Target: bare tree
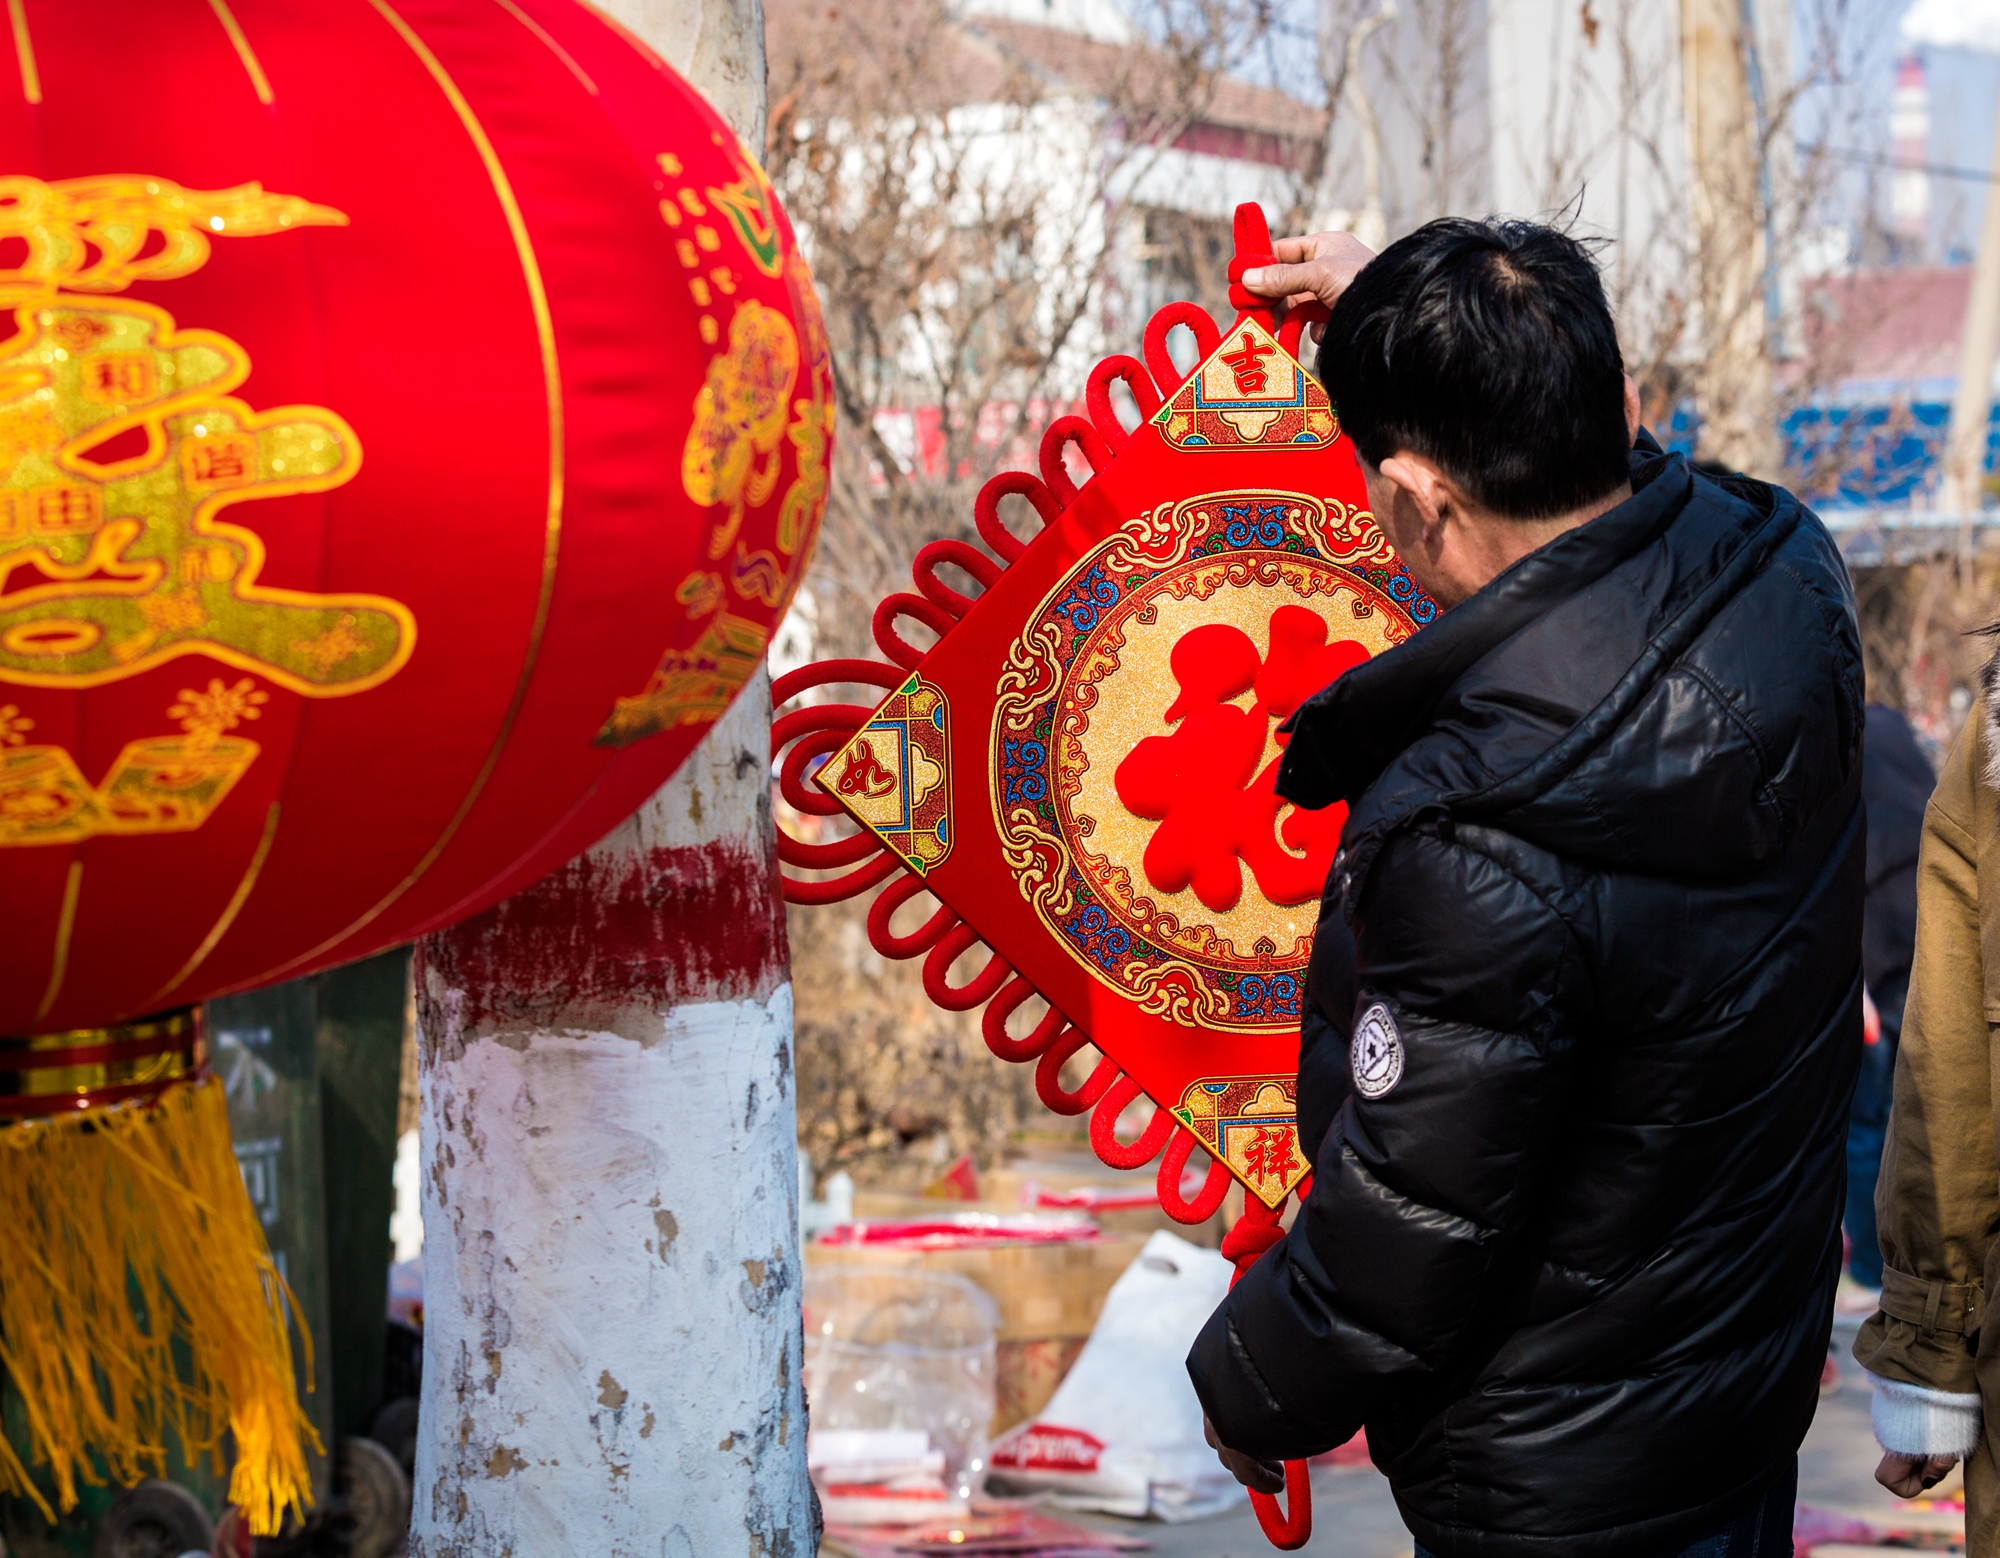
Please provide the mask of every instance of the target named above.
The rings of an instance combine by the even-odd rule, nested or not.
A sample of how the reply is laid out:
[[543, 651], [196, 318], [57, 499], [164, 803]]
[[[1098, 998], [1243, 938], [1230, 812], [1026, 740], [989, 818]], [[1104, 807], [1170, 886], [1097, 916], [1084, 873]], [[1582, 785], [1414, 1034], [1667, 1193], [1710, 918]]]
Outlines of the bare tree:
[[[826, 515], [807, 586], [815, 627], [814, 657], [871, 655], [870, 616], [883, 595], [906, 588], [917, 548], [942, 536], [978, 543], [972, 520], [977, 489], [996, 470], [1030, 464], [1042, 429], [1079, 399], [1087, 371], [1106, 350], [1133, 350], [1145, 315], [1147, 276], [1199, 286], [1219, 304], [1228, 225], [1204, 205], [1167, 186], [1189, 175], [1185, 148], [1275, 134], [1276, 148], [1252, 147], [1286, 187], [1311, 188], [1319, 127], [1302, 104], [1298, 134], [1255, 127], [1256, 89], [1230, 75], [1271, 26], [1266, 0], [1150, 0], [1120, 25], [1068, 31], [952, 9], [942, 0], [768, 0], [771, 110], [766, 160], [812, 264], [835, 368], [839, 435]], [[987, 1055], [974, 1020], [936, 1010], [924, 998], [916, 966], [886, 962], [867, 943], [860, 906], [848, 904], [793, 914], [801, 1132], [818, 1161], [868, 1164], [876, 1176], [921, 1178], [940, 1154], [994, 1155], [1036, 1115], [1030, 1079]], [[790, 817], [793, 830], [837, 836], [829, 820]], [[921, 894], [895, 923], [917, 923], [933, 904]]]

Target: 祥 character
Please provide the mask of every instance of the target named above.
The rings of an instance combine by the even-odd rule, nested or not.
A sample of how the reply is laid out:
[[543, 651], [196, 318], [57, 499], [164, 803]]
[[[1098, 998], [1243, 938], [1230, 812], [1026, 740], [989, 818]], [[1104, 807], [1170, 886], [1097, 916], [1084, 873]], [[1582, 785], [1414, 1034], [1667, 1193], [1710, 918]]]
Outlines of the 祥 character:
[[1844, 1141], [1862, 1022], [1862, 663], [1846, 569], [1821, 523], [1789, 493], [1744, 477], [1705, 478], [1645, 434], [1596, 269], [1581, 245], [1540, 225], [1435, 221], [1373, 258], [1344, 235], [1287, 241], [1249, 287], [1331, 301], [1318, 370], [1361, 459], [1375, 515], [1418, 583], [1446, 610], [1419, 635], [1344, 674], [1296, 714], [1277, 789], [1301, 808], [1350, 807], [1319, 920], [1302, 1035], [1299, 1135], [1316, 1162], [1313, 1190], [1288, 1236], [1246, 1274], [1200, 1335], [1187, 1361], [1227, 1465], [1251, 1486], [1276, 1491], [1273, 1462], [1327, 1451], [1363, 1426], [1422, 1556], [1789, 1551], [1798, 1448], [1814, 1413], [1840, 1259]]

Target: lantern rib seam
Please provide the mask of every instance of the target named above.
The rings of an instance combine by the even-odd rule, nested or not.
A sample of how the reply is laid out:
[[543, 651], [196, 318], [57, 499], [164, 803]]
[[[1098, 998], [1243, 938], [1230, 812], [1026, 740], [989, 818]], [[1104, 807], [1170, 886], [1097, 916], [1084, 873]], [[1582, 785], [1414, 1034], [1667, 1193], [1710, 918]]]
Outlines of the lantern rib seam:
[[[240, 990], [267, 983], [349, 941], [413, 887], [443, 853], [477, 803], [510, 740], [533, 675], [550, 612], [559, 553], [564, 493], [564, 415], [559, 363], [547, 295], [526, 222], [495, 149], [467, 99], [437, 57], [387, 0], [369, 0], [437, 83], [468, 134], [492, 184], [520, 260], [535, 323], [545, 379], [550, 436], [548, 501], [543, 568], [537, 602], [521, 672], [492, 746], [470, 788], [446, 825], [409, 873], [377, 903], [342, 930], [285, 963], [230, 987]], [[437, 919], [449, 920], [450, 907]]]

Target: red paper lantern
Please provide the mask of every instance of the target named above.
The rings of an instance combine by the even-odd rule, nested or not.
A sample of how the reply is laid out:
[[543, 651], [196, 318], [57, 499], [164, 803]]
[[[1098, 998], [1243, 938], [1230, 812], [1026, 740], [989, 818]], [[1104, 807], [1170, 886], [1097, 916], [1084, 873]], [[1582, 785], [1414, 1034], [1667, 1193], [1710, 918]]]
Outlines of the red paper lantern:
[[753, 672], [802, 572], [823, 505], [832, 420], [831, 371], [810, 280], [765, 177], [721, 119], [660, 59], [573, 0], [15, 0], [0, 58], [0, 428], [0, 1034], [82, 1028], [309, 971], [398, 942], [477, 910], [590, 844], [667, 777]]

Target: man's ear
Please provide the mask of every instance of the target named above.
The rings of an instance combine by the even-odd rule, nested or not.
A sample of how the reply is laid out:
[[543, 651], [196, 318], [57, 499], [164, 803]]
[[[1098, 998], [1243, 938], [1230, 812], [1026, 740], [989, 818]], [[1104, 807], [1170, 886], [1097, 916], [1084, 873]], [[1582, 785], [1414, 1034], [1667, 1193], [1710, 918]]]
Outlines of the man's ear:
[[1636, 445], [1637, 435], [1641, 425], [1641, 409], [1639, 393], [1635, 381], [1628, 373], [1624, 378], [1624, 407], [1628, 430], [1628, 445]]
[[1426, 546], [1434, 550], [1441, 535], [1445, 518], [1458, 496], [1454, 487], [1429, 460], [1406, 451], [1400, 451], [1384, 461], [1378, 469], [1382, 477], [1392, 482], [1408, 499], [1422, 521]]

